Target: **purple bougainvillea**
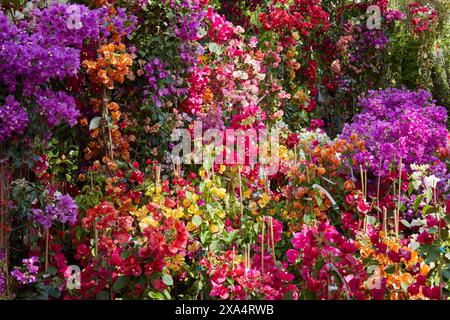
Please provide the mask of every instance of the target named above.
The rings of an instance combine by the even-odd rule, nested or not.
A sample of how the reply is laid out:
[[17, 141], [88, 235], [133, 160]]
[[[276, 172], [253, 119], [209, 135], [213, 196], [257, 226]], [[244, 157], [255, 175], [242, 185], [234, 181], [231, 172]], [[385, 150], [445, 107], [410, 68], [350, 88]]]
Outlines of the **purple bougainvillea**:
[[74, 98], [61, 91], [57, 92], [49, 90], [40, 92], [36, 97], [36, 101], [39, 107], [40, 111], [45, 117], [48, 126], [53, 127], [57, 125], [62, 123], [66, 123], [70, 126], [74, 126], [77, 122], [77, 118], [78, 118], [80, 114], [76, 106]]
[[341, 138], [349, 140], [352, 133], [357, 134], [358, 138], [365, 141], [365, 151], [358, 151], [356, 157], [359, 163], [369, 165], [377, 174], [380, 161], [382, 162], [381, 173], [384, 174], [388, 171], [391, 164], [398, 164], [401, 158], [407, 169], [410, 164], [417, 164], [434, 163], [438, 160], [435, 154], [438, 147], [446, 145], [447, 134], [446, 127], [447, 112], [445, 108], [436, 105], [432, 99], [431, 95], [427, 90], [412, 91], [392, 88], [387, 90], [371, 91], [360, 99], [361, 113], [355, 116], [353, 123], [345, 126]]
[[0, 105], [0, 142], [2, 142], [9, 138], [14, 132], [19, 134], [23, 133], [28, 124], [28, 117], [27, 113], [17, 100], [11, 95], [6, 98], [5, 104]]
[[39, 209], [33, 209], [33, 218], [35, 222], [41, 225], [46, 229], [49, 229], [52, 225], [53, 221], [58, 221], [64, 224], [72, 224], [76, 223], [78, 215], [78, 208], [73, 198], [69, 195], [58, 195], [56, 199], [55, 203], [46, 205], [45, 210]]
[[19, 282], [19, 283], [24, 285], [36, 282], [37, 280], [37, 276], [39, 269], [39, 258], [36, 256], [32, 256], [31, 258], [25, 259], [22, 260], [23, 264], [22, 268], [15, 267], [13, 271], [11, 271], [11, 276]]

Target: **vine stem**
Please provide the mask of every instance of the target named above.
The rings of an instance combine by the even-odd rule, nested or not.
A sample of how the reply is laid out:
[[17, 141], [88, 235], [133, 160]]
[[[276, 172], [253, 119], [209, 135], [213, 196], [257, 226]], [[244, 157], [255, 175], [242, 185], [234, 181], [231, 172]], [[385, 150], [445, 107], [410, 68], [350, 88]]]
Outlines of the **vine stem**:
[[[442, 300], [443, 292], [443, 272], [442, 268], [443, 262], [441, 251], [439, 257], [439, 261], [438, 265], [439, 269], [439, 300]], [[439, 250], [440, 250], [442, 243], [442, 237], [440, 223], [440, 210], [436, 210], [435, 215], [435, 217], [438, 222], [438, 230]], [[437, 199], [437, 193], [436, 188], [433, 188], [433, 200], [435, 208], [439, 207], [438, 206]]]
[[351, 291], [348, 284], [346, 280], [339, 271], [337, 267], [335, 267], [330, 261], [329, 266], [333, 269], [331, 270], [335, 271], [340, 278], [346, 289], [347, 300], [348, 299], [350, 299], [351, 295]]
[[249, 242], [247, 245], [247, 249], [248, 265], [248, 269], [251, 269], [251, 246]]
[[45, 236], [45, 266], [45, 270], [49, 269], [48, 268], [49, 252], [49, 229], [46, 229]]
[[4, 208], [4, 204], [6, 200], [4, 189], [4, 183], [3, 183], [5, 178], [4, 175], [3, 164], [0, 164], [0, 180], [1, 178], [0, 185], [0, 249], [3, 249], [4, 243], [4, 231], [5, 225]]
[[297, 147], [298, 146], [294, 145], [294, 165], [296, 166], [298, 161], [297, 152]]
[[[97, 222], [97, 218], [95, 218], [93, 223], [94, 235], [94, 240], [95, 254], [97, 257], [98, 253], [98, 237]], [[90, 175], [91, 191], [90, 189], [91, 197], [93, 194], [94, 187], [93, 180], [93, 174], [92, 171]]]
[[233, 252], [232, 265], [232, 269], [234, 272], [235, 266], [235, 247], [233, 247]]
[[17, 22], [15, 18], [15, 13], [13, 9], [12, 10], [12, 6], [10, 6], [9, 9], [10, 15], [11, 13], [11, 18], [15, 26], [16, 24], [17, 26]]
[[262, 223], [262, 233], [261, 250], [261, 276], [263, 276], [264, 272], [264, 247], [265, 225], [264, 218], [263, 216]]
[[157, 195], [159, 195], [160, 183], [161, 166], [159, 164], [155, 166], [156, 189], [155, 191]]
[[379, 209], [380, 207], [380, 187], [381, 177], [382, 161], [382, 157], [380, 157], [379, 169], [377, 183], [377, 205]]
[[97, 223], [97, 219], [94, 219], [93, 228], [94, 226], [94, 239], [95, 253], [96, 257], [98, 254], [98, 236]]
[[111, 130], [108, 119], [109, 115], [108, 106], [107, 104], [108, 100], [105, 87], [104, 89], [103, 87], [103, 102], [102, 100], [103, 106], [102, 115], [105, 120], [107, 121], [108, 125], [107, 124], [108, 137], [109, 141], [107, 141], [107, 151], [111, 160], [114, 160], [113, 143]]
[[[8, 186], [6, 182], [7, 181], [6, 164], [7, 159], [0, 159], [0, 249], [2, 249], [4, 254], [3, 271], [5, 275], [8, 275], [9, 263], [9, 239], [7, 234], [8, 232], [9, 219], [8, 218]], [[9, 277], [5, 276], [5, 280], [6, 296], [9, 297], [11, 292]], [[0, 154], [2, 154], [4, 146], [0, 145]]]
[[275, 265], [276, 260], [275, 253], [275, 249], [274, 234], [273, 217], [270, 217], [270, 230], [271, 234], [272, 248], [273, 262]]
[[[362, 195], [365, 203], [366, 199], [366, 190], [365, 173], [363, 169], [361, 164], [359, 165], [360, 169], [360, 173], [361, 185]], [[367, 224], [368, 218], [367, 213], [364, 213], [363, 226], [363, 232], [366, 233]]]
[[400, 157], [399, 171], [398, 190], [397, 208], [395, 214], [395, 229], [396, 237], [399, 238], [399, 227], [400, 209], [401, 195], [401, 191], [402, 177], [401, 179], [402, 171], [402, 157]]
[[360, 168], [360, 174], [361, 184], [361, 188], [363, 196], [364, 198], [365, 194], [365, 190], [364, 175], [361, 163], [359, 166]]
[[[238, 172], [239, 190], [240, 204], [240, 208], [241, 220], [243, 217], [243, 211], [244, 211], [242, 195], [242, 184], [241, 169], [239, 165], [238, 168]], [[242, 221], [241, 222], [242, 224]]]

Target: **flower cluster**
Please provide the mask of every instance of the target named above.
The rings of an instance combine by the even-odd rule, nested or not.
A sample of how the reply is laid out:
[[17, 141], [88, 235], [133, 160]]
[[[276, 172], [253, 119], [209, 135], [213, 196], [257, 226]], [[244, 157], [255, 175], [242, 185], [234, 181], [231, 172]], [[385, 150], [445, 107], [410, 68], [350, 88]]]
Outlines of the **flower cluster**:
[[11, 270], [11, 276], [19, 282], [20, 284], [25, 285], [36, 282], [38, 274], [39, 268], [39, 259], [37, 256], [33, 256], [30, 258], [22, 260], [23, 266], [20, 268], [16, 266], [12, 272]]
[[206, 257], [201, 260], [200, 265], [206, 269], [211, 281], [211, 287], [210, 296], [222, 299], [233, 299], [237, 300], [258, 299], [272, 300], [281, 299], [289, 295], [295, 300], [298, 296], [298, 289], [291, 283], [294, 278], [293, 274], [286, 272], [287, 264], [284, 262], [281, 267], [277, 267], [272, 263], [270, 268], [264, 273], [262, 273], [260, 259], [245, 263], [245, 257], [236, 255], [236, 252], [229, 250], [220, 255], [215, 255], [209, 252]]
[[[189, 85], [188, 98], [183, 101], [183, 108], [186, 112], [194, 115], [200, 113], [202, 109], [203, 99], [207, 100], [211, 95], [210, 89], [208, 92], [205, 91], [209, 82], [208, 77], [210, 73], [209, 67], [205, 65], [205, 68], [196, 67], [192, 73], [189, 79]], [[209, 92], [209, 97], [205, 94]]]
[[91, 10], [83, 5], [70, 5], [54, 2], [42, 10], [37, 8], [33, 10], [33, 16], [35, 20], [35, 30], [39, 35], [43, 41], [50, 45], [54, 45], [66, 47], [71, 46], [81, 49], [85, 40], [89, 39], [93, 41], [97, 41], [100, 35], [100, 21], [105, 20], [100, 10]]
[[[341, 138], [351, 141], [357, 138], [364, 140], [364, 148], [357, 153], [356, 157], [359, 163], [370, 166], [373, 171], [385, 175], [392, 163], [398, 164], [401, 158], [404, 165], [417, 164], [434, 163], [437, 159], [435, 153], [439, 147], [446, 145], [447, 135], [445, 125], [447, 113], [443, 107], [437, 106], [432, 100], [429, 92], [422, 90], [416, 92], [402, 89], [387, 89], [380, 91], [370, 91], [367, 96], [361, 98], [360, 103], [362, 110], [360, 114], [355, 117], [353, 123], [345, 126]], [[381, 168], [378, 167], [381, 160]]]
[[58, 221], [64, 224], [72, 225], [76, 223], [78, 216], [78, 208], [73, 198], [69, 195], [61, 195], [56, 196], [55, 202], [54, 204], [50, 204], [45, 207], [45, 212], [40, 209], [33, 209], [34, 220], [48, 230], [52, 225], [53, 221]]
[[[376, 263], [374, 266], [372, 275], [368, 278], [364, 285], [365, 289], [369, 290], [375, 299], [384, 299], [386, 293], [390, 292], [389, 299], [393, 300], [406, 299], [421, 299], [425, 298], [424, 293], [428, 290], [425, 289], [426, 277], [430, 268], [423, 260], [416, 251], [406, 246], [400, 244], [394, 239], [388, 238], [381, 232], [369, 227], [368, 237], [363, 239], [358, 243], [362, 258], [367, 260], [374, 259]], [[431, 298], [427, 293], [426, 297]]]
[[323, 10], [318, 0], [296, 0], [286, 9], [282, 7], [277, 7], [276, 4], [280, 1], [275, 0], [270, 7], [272, 9], [267, 13], [262, 13], [259, 17], [263, 25], [266, 30], [289, 30], [296, 29], [305, 37], [315, 28], [324, 32], [329, 28], [329, 16], [327, 12]]
[[105, 230], [111, 225], [118, 215], [117, 211], [111, 203], [105, 201], [101, 203], [97, 206], [88, 210], [87, 214], [82, 220], [82, 226], [87, 229], [92, 227], [95, 220], [96, 228], [100, 230]]
[[182, 88], [183, 80], [180, 78], [177, 79], [166, 70], [162, 62], [157, 58], [146, 64], [144, 68], [148, 81], [149, 91], [144, 94], [151, 94], [151, 98], [157, 107], [162, 107], [162, 101], [166, 96], [172, 96], [174, 95], [179, 97], [187, 93], [188, 88]]
[[[444, 18], [427, 2], [397, 5], [385, 0], [352, 1], [326, 8], [321, 0], [189, 0], [137, 1], [82, 0], [68, 4], [28, 1], [23, 7], [15, 1], [0, 7], [0, 219], [0, 299], [199, 299], [447, 299], [449, 291], [450, 229], [450, 136], [446, 126], [447, 78], [438, 62], [447, 62], [448, 42], [437, 30], [446, 30]], [[377, 5], [382, 16], [380, 26], [370, 26], [369, 5]], [[73, 263], [81, 268], [80, 288], [69, 286]], [[184, 134], [202, 135], [187, 153]], [[173, 155], [182, 150], [184, 160], [195, 158], [194, 163], [180, 163]], [[197, 163], [197, 151], [201, 151], [202, 163]], [[210, 133], [218, 133], [213, 146]], [[431, 88], [437, 103], [429, 92], [419, 88]]]
[[22, 134], [28, 125], [29, 120], [27, 113], [17, 100], [15, 100], [14, 96], [8, 96], [5, 100], [5, 104], [0, 106], [0, 142], [4, 141], [11, 137], [15, 133]]
[[[354, 254], [357, 250], [356, 243], [352, 240], [348, 240], [341, 234], [337, 231], [335, 227], [326, 222], [318, 224], [318, 228], [304, 225], [300, 233], [295, 233], [292, 242], [294, 248], [286, 252], [289, 262], [297, 267], [298, 258], [301, 257], [299, 266], [301, 276], [308, 290], [312, 292], [318, 299], [334, 297], [337, 298], [343, 295], [348, 297], [346, 298], [364, 299], [365, 295], [361, 286], [367, 277], [363, 264], [359, 260], [355, 259]], [[316, 265], [323, 266], [320, 268], [315, 268]]]
[[230, 40], [234, 37], [235, 30], [233, 25], [231, 22], [227, 21], [224, 15], [219, 15], [211, 6], [208, 10], [206, 17], [207, 17], [208, 21], [211, 25], [208, 37], [218, 44], [222, 44]]
[[432, 27], [437, 21], [438, 15], [436, 10], [428, 5], [422, 5], [416, 1], [409, 4], [409, 11], [412, 17], [411, 21], [413, 26], [413, 31], [415, 34], [419, 34], [425, 31], [431, 31]]
[[140, 249], [138, 254], [140, 258], [146, 259], [151, 258], [151, 263], [145, 264], [144, 271], [146, 275], [150, 275], [155, 272], [161, 272], [163, 268], [166, 264], [165, 259], [176, 256], [186, 248], [187, 242], [189, 235], [183, 222], [168, 218], [163, 222], [161, 226], [154, 227], [149, 225], [143, 232], [144, 237], [146, 238], [144, 246]]
[[104, 6], [97, 10], [101, 12], [104, 19], [105, 23], [99, 26], [102, 39], [112, 38], [116, 42], [120, 42], [122, 37], [130, 37], [134, 31], [138, 22], [136, 16], [130, 13], [124, 8], [119, 7], [117, 8], [111, 5], [109, 6]]
[[[175, 9], [178, 14], [178, 18], [174, 27], [174, 34], [178, 37], [184, 42], [193, 42], [201, 39], [200, 30], [204, 25], [203, 20], [206, 14], [204, 7], [204, 0], [190, 0], [185, 2], [181, 5], [175, 2], [171, 2], [171, 6]], [[183, 52], [188, 47], [182, 47]]]
[[64, 92], [60, 91], [55, 91], [48, 90], [44, 91], [40, 91], [36, 96], [36, 102], [38, 106], [40, 111], [43, 115], [46, 120], [48, 126], [52, 128], [62, 123], [65, 123], [72, 127], [77, 123], [77, 119], [80, 115], [80, 113], [76, 106], [75, 99]]
[[118, 44], [110, 43], [101, 46], [98, 50], [99, 58], [96, 60], [87, 60], [83, 61], [83, 66], [93, 83], [104, 85], [109, 89], [114, 89], [114, 83], [120, 84], [124, 82], [126, 77], [133, 62], [131, 56], [125, 52], [126, 48], [123, 44]]
[[58, 44], [54, 44], [38, 32], [29, 35], [26, 22], [18, 26], [11, 24], [3, 12], [0, 12], [0, 24], [5, 31], [0, 38], [0, 58], [1, 64], [0, 71], [0, 81], [6, 84], [10, 92], [14, 91], [22, 80], [23, 82], [24, 92], [28, 95], [34, 92], [35, 86], [43, 84], [53, 78], [61, 80], [68, 76], [72, 76], [76, 74], [78, 70], [80, 62], [80, 52], [77, 48], [61, 45], [62, 39], [58, 40]]

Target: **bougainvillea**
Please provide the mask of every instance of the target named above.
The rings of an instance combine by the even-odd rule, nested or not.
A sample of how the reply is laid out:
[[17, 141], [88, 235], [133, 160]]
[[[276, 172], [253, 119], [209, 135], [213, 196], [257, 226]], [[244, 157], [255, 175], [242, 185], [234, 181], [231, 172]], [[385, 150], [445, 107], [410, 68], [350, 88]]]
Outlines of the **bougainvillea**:
[[[370, 166], [372, 170], [385, 174], [391, 164], [398, 164], [401, 158], [405, 165], [432, 163], [438, 160], [435, 154], [438, 148], [447, 144], [447, 132], [446, 128], [447, 114], [445, 108], [435, 105], [430, 94], [424, 90], [416, 92], [398, 89], [388, 89], [383, 91], [370, 91], [367, 96], [361, 98], [360, 103], [362, 109], [360, 114], [356, 116], [352, 124], [345, 127], [341, 137], [350, 140], [357, 137], [364, 140], [365, 150], [359, 152], [356, 156], [359, 163]], [[378, 166], [381, 161], [381, 167]]]
[[5, 104], [1, 106], [0, 111], [0, 128], [1, 136], [0, 140], [2, 141], [6, 140], [11, 137], [12, 133], [22, 134], [26, 128], [29, 120], [26, 111], [21, 107], [19, 102], [15, 100], [14, 96], [8, 96], [5, 100]]
[[450, 294], [450, 222], [450, 138], [447, 114], [449, 62], [448, 11], [438, 0], [412, 2], [380, 0], [344, 1], [306, 0], [231, 0], [49, 1], [5, 1], [0, 8], [0, 299], [200, 300], [342, 300], [446, 300]]
[[12, 271], [11, 272], [11, 276], [15, 279], [21, 284], [23, 285], [33, 283], [37, 281], [37, 275], [39, 268], [38, 263], [39, 265], [39, 261], [37, 256], [32, 256], [31, 258], [22, 260], [23, 265], [21, 269], [17, 267]]

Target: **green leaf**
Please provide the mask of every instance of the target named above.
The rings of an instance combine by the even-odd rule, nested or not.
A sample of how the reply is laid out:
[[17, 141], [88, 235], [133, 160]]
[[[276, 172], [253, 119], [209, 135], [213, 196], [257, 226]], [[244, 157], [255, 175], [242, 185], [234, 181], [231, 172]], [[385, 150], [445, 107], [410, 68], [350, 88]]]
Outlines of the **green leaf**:
[[370, 257], [366, 258], [365, 257], [362, 261], [363, 264], [366, 265], [374, 265], [378, 266], [378, 261]]
[[195, 214], [192, 218], [192, 222], [195, 226], [199, 227], [202, 223], [202, 218], [200, 216], [196, 215]]
[[322, 197], [321, 199], [320, 195], [316, 194], [315, 199], [316, 197], [317, 205], [320, 206], [322, 205]]
[[206, 241], [209, 236], [209, 231], [203, 231], [200, 236], [200, 240], [202, 244], [206, 242]]
[[314, 291], [309, 291], [308, 289], [305, 293], [305, 300], [315, 300], [317, 299], [316, 294]]
[[375, 225], [376, 221], [376, 217], [374, 216], [368, 216], [368, 223], [372, 225]]
[[411, 195], [414, 190], [414, 186], [412, 182], [410, 183], [409, 184], [408, 191], [408, 195]]
[[290, 292], [285, 293], [283, 297], [283, 300], [293, 300], [293, 293], [292, 291], [288, 291]]
[[100, 122], [102, 118], [100, 117], [94, 117], [91, 121], [89, 125], [89, 129], [90, 131], [95, 129], [99, 127], [100, 126]]
[[385, 269], [385, 271], [387, 274], [391, 274], [394, 273], [395, 269], [395, 265], [392, 265], [388, 267]]
[[163, 276], [162, 279], [163, 283], [167, 285], [168, 286], [172, 286], [173, 284], [173, 278], [169, 275], [167, 274]]
[[54, 298], [58, 299], [61, 295], [61, 292], [56, 288], [51, 288], [49, 291], [49, 295]]
[[108, 291], [102, 291], [98, 293], [96, 297], [98, 301], [99, 300], [109, 300], [109, 298], [110, 296]]
[[428, 214], [436, 212], [436, 208], [435, 207], [430, 205], [426, 205], [423, 209], [423, 213], [426, 214]]
[[170, 300], [171, 298], [170, 292], [168, 290], [164, 290], [163, 292], [164, 296], [167, 300]]
[[308, 225], [311, 221], [311, 218], [309, 214], [305, 214], [303, 218], [304, 222], [304, 223]]
[[401, 284], [402, 289], [406, 292], [408, 288], [408, 284], [402, 281]]
[[314, 268], [314, 269], [317, 273], [321, 268], [322, 270], [322, 268], [325, 263], [325, 261], [321, 259], [322, 260], [318, 260]]
[[113, 290], [115, 291], [119, 291], [127, 285], [129, 281], [129, 277], [127, 276], [120, 276], [116, 281], [113, 286]]
[[423, 195], [422, 194], [418, 196], [414, 202], [414, 211], [417, 211], [421, 202], [423, 198]]
[[132, 251], [123, 251], [121, 254], [121, 258], [125, 260], [126, 259], [132, 254]]
[[446, 269], [442, 271], [442, 274], [444, 278], [449, 279], [450, 279], [450, 269]]
[[204, 38], [202, 37], [206, 36], [207, 32], [205, 27], [204, 29], [203, 27], [199, 29], [198, 34], [200, 38]]
[[210, 52], [214, 53], [219, 56], [220, 55], [223, 53], [223, 48], [217, 44], [212, 42], [208, 44], [208, 48]]
[[444, 217], [444, 219], [449, 225], [450, 223], [450, 216], [448, 215]]
[[156, 292], [150, 291], [148, 294], [149, 297], [156, 300], [163, 300], [164, 298], [163, 294], [160, 292]]
[[212, 241], [209, 247], [210, 251], [214, 252], [219, 250], [220, 249], [220, 245], [218, 241]]
[[440, 246], [437, 244], [433, 244], [431, 245], [424, 245], [423, 244], [421, 253], [424, 254], [426, 254], [426, 263], [429, 263], [437, 261], [440, 255]]
[[54, 266], [50, 267], [46, 270], [46, 274], [47, 273], [50, 275], [56, 275], [57, 271], [57, 268]]
[[401, 223], [408, 228], [411, 228], [410, 223], [407, 221], [403, 219], [399, 221], [401, 222]]
[[78, 228], [76, 231], [76, 236], [78, 240], [81, 240], [81, 238], [84, 232], [82, 228]]
[[235, 237], [238, 232], [238, 230], [232, 230], [234, 231], [225, 234], [225, 238], [224, 239], [227, 244], [229, 244], [233, 241]]

